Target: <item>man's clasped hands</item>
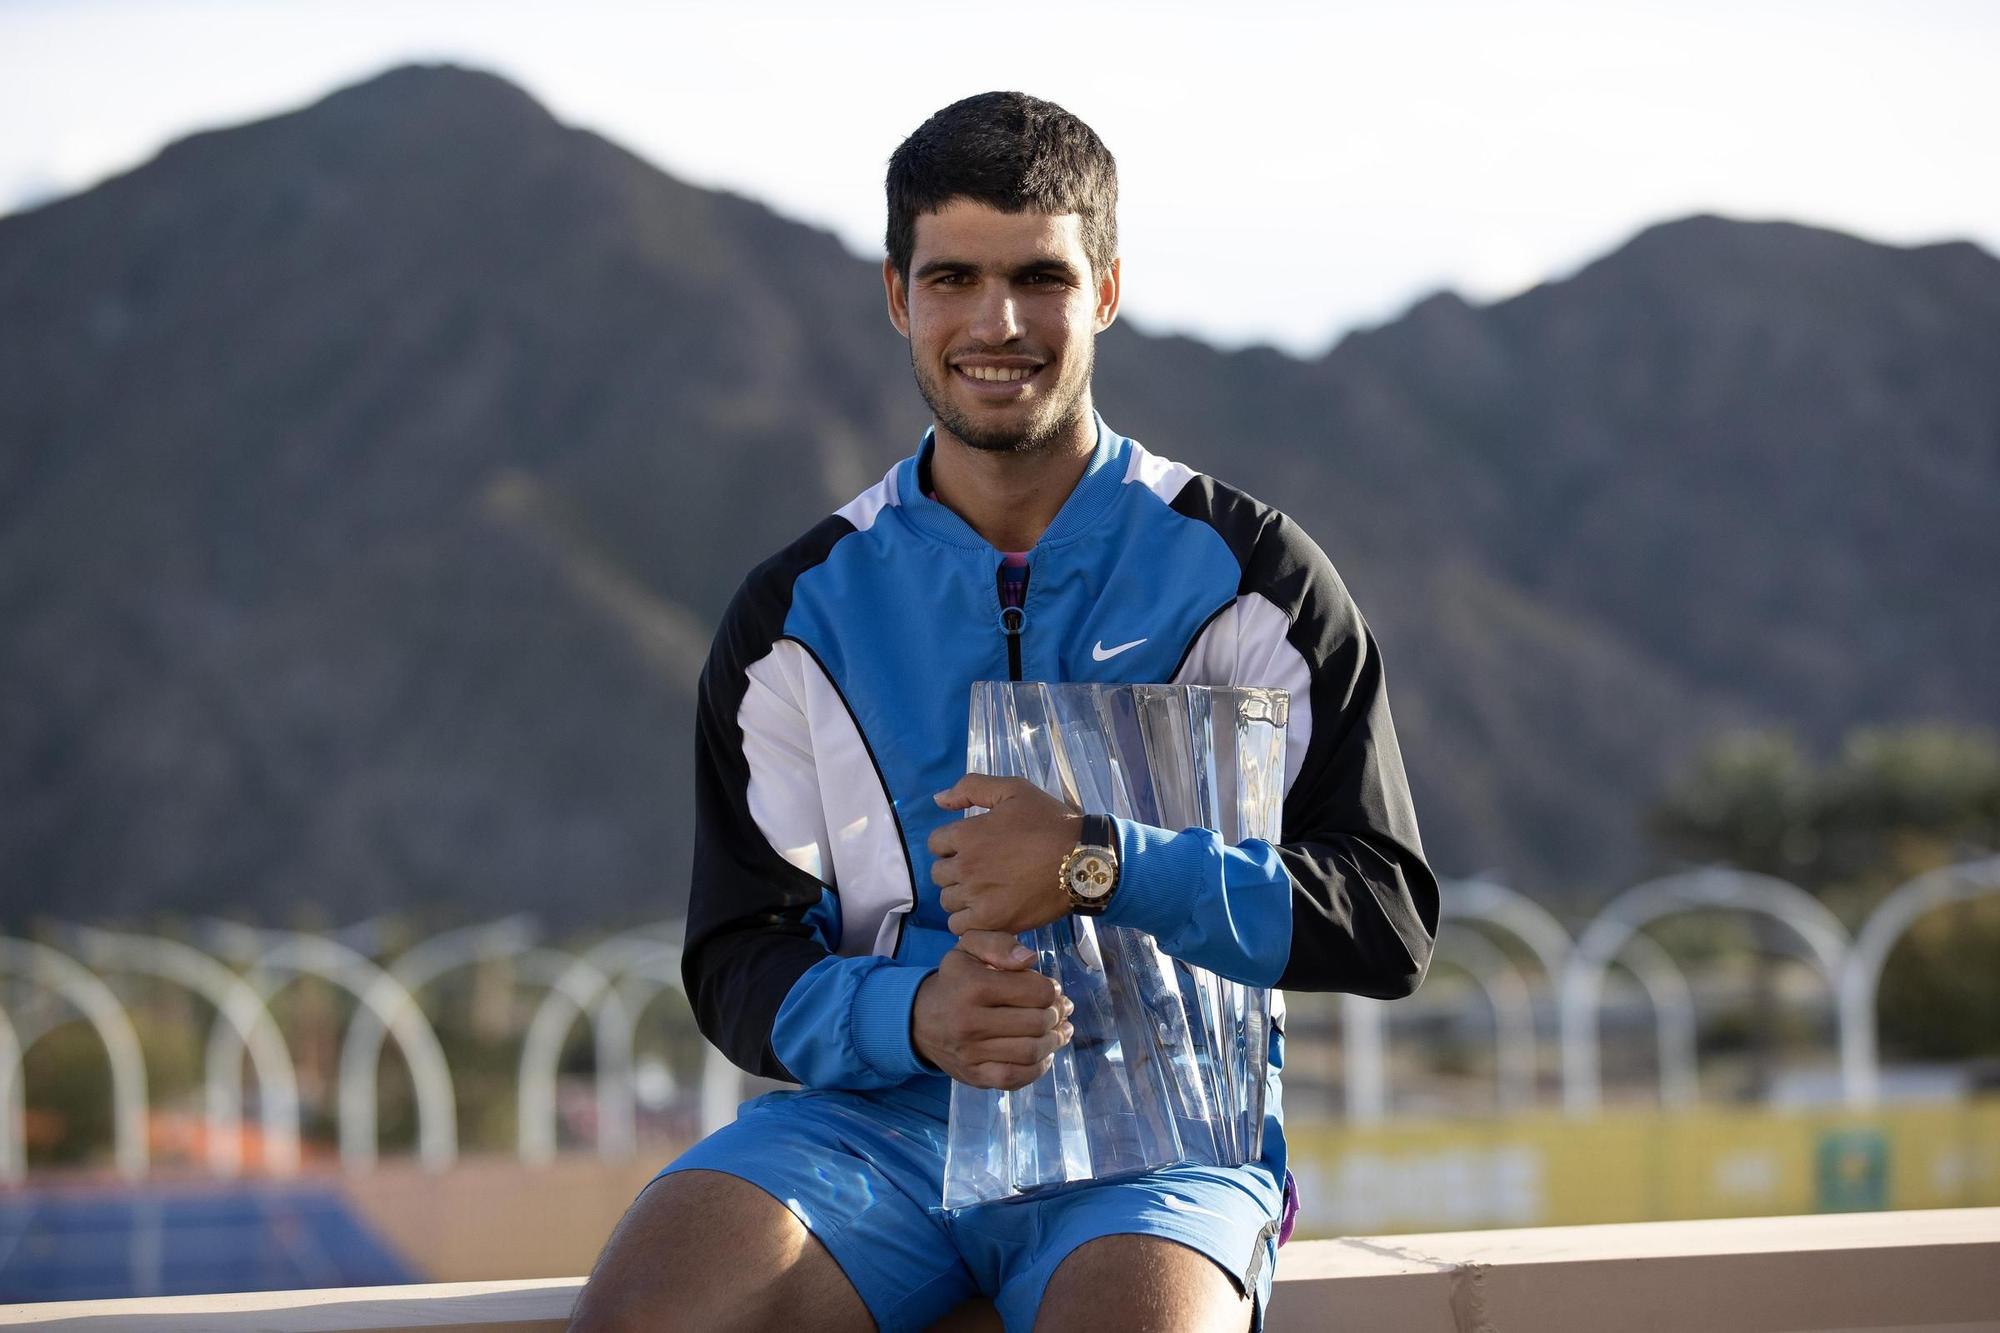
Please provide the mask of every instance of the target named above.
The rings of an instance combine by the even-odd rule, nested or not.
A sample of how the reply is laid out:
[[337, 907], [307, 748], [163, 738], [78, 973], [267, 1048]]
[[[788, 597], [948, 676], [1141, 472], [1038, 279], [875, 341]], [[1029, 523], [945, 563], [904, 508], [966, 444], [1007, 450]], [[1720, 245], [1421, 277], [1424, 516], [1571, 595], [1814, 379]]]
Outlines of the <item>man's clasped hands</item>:
[[1058, 878], [1063, 859], [1079, 842], [1082, 814], [1023, 779], [969, 774], [933, 799], [947, 811], [983, 807], [985, 813], [945, 823], [927, 841], [934, 859], [931, 872], [958, 943], [917, 990], [912, 1013], [912, 1042], [920, 1058], [957, 1080], [978, 1087], [1014, 1089], [1031, 1083], [1050, 1067], [1055, 1052], [1070, 1040], [1072, 1004], [1056, 981], [1034, 970], [1035, 954], [1018, 941], [1018, 934], [1059, 919], [1071, 910]]

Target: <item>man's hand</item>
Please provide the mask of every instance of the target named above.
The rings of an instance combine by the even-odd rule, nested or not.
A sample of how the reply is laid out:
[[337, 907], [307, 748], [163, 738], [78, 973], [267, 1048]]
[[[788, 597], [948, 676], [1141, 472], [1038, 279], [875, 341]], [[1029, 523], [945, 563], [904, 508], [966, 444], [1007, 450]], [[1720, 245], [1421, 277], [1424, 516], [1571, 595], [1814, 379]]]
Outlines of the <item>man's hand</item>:
[[970, 773], [933, 799], [947, 811], [983, 806], [988, 812], [944, 825], [932, 833], [927, 844], [935, 859], [930, 870], [954, 935], [979, 930], [1017, 934], [1057, 920], [1070, 912], [1068, 899], [1059, 882], [1062, 859], [1078, 844], [1083, 816], [1025, 780]]
[[1008, 933], [976, 931], [966, 934], [917, 989], [912, 1012], [912, 1042], [918, 1054], [956, 1080], [977, 1087], [1012, 1089], [1027, 1086], [1051, 1067], [1054, 1052], [1070, 1040], [1073, 1031], [1067, 1019], [1074, 1006], [1054, 981], [1032, 970], [1034, 954]]

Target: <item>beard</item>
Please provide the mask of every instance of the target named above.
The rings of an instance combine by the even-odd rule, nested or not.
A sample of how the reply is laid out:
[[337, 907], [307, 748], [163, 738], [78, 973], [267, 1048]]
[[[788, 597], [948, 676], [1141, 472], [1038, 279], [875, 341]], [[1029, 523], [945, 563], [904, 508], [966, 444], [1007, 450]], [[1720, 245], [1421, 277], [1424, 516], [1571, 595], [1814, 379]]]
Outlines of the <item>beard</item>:
[[945, 383], [918, 361], [912, 344], [912, 367], [917, 386], [939, 427], [972, 448], [995, 453], [1032, 454], [1042, 452], [1069, 436], [1084, 413], [1083, 402], [1094, 364], [1094, 339], [1085, 339], [1067, 368], [1075, 374], [1055, 383], [1044, 400], [1032, 408], [1025, 421], [1012, 425], [982, 424], [954, 404]]

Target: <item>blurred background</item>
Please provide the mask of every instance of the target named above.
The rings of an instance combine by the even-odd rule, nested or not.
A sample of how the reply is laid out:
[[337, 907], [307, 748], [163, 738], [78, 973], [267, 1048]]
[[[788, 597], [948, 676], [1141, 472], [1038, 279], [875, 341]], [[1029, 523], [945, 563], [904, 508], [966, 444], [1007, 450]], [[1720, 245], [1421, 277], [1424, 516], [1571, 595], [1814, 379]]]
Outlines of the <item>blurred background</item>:
[[1286, 508], [1327, 548], [1382, 641], [1428, 852], [1449, 883], [1437, 964], [1419, 995], [1393, 1005], [1294, 995], [1285, 1092], [1306, 1235], [2000, 1203], [2000, 271], [2000, 15], [1982, 4], [1745, 4], [1073, 5], [1032, 23], [975, 7], [0, 2], [0, 1301], [580, 1273], [650, 1172], [760, 1089], [703, 1046], [676, 986], [689, 840], [692, 690], [714, 620], [746, 570], [907, 455], [927, 420], [880, 297], [881, 170], [900, 136], [957, 96], [1018, 86], [1083, 115], [1120, 158], [1126, 314], [1098, 346], [1097, 403], [1114, 428]]

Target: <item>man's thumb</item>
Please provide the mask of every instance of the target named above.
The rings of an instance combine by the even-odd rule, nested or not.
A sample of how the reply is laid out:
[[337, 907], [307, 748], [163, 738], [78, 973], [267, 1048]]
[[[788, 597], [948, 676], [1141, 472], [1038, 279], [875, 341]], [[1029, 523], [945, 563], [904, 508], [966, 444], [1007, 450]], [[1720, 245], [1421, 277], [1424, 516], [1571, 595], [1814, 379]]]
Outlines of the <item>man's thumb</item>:
[[956, 947], [994, 968], [1004, 970], [1025, 970], [1032, 966], [1035, 956], [1034, 951], [1021, 943], [1016, 936], [1004, 931], [970, 930], [958, 938]]
[[990, 810], [1013, 794], [1008, 780], [981, 773], [967, 773], [950, 788], [936, 795], [936, 803], [947, 810], [961, 810], [975, 806]]

